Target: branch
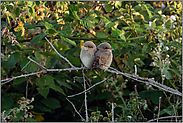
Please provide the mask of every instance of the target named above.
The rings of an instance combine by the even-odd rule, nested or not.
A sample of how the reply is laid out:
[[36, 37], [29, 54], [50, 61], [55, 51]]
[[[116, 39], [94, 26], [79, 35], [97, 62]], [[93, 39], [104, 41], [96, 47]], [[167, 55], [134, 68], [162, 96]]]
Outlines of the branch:
[[114, 122], [114, 103], [112, 103], [112, 122]]
[[26, 57], [32, 62], [33, 62], [41, 67], [46, 70], [48, 69], [46, 68], [32, 59], [30, 57]]
[[73, 107], [76, 112], [77, 112], [80, 117], [81, 117], [82, 121], [86, 121], [84, 119], [76, 109], [73, 103], [67, 98], [66, 98], [70, 103]]
[[[160, 117], [159, 120], [161, 119], [174, 118], [176, 116], [167, 116], [165, 117]], [[157, 120], [157, 117], [156, 119], [152, 119], [146, 122], [151, 122]], [[181, 118], [183, 116], [177, 116], [177, 117]]]
[[174, 105], [173, 106], [172, 104], [175, 115], [176, 122], [177, 122], [177, 118], [176, 111]]
[[139, 107], [138, 102], [138, 94], [136, 85], [135, 84], [135, 88], [136, 98], [136, 105], [139, 112], [144, 122], [146, 122], [146, 121]]
[[71, 64], [69, 60], [61, 55], [54, 47], [49, 40], [45, 37], [45, 38], [48, 42], [58, 55], [66, 61], [68, 62], [71, 67], [76, 68], [76, 67]]
[[161, 97], [159, 97], [159, 107], [158, 114], [157, 123], [159, 119], [160, 111], [161, 101]]
[[[87, 95], [85, 91], [85, 97], [84, 102], [85, 100], [85, 106], [86, 118], [86, 122], [90, 121], [88, 119], [88, 115], [87, 102]], [[86, 81], [84, 75], [84, 70], [82, 70], [83, 79], [84, 83], [84, 90], [86, 90]]]
[[70, 71], [70, 72], [74, 70], [76, 70], [76, 71], [84, 69], [84, 70], [88, 70], [88, 68], [83, 67], [79, 68], [73, 68], [59, 69], [49, 69], [40, 71], [33, 73], [22, 75], [10, 78], [7, 78], [3, 80], [0, 81], [5, 83], [1, 83], [1, 85], [8, 83], [13, 80], [16, 79], [24, 77], [26, 77], [38, 74], [43, 73], [51, 72], [58, 71], [56, 72], [66, 71]]
[[[163, 90], [171, 93], [174, 94], [181, 96], [182, 96], [182, 93], [181, 93], [177, 90], [171, 88], [165, 85], [163, 85], [150, 79], [145, 78], [137, 76], [138, 75], [126, 74], [128, 73], [123, 73], [111, 67], [108, 68], [113, 69], [113, 70], [111, 70], [107, 69], [106, 72], [108, 72], [113, 73], [119, 75], [117, 74], [122, 75], [123, 75], [131, 79], [135, 80], [139, 82], [145, 83], [146, 85], [150, 85], [149, 84], [154, 86]], [[114, 69], [116, 71], [113, 71]]]
[[72, 95], [66, 97], [73, 97], [79, 95], [88, 91], [97, 85], [98, 85], [104, 82], [112, 76], [112, 75], [111, 73], [108, 77], [100, 82], [97, 83], [85, 90], [79, 93]]

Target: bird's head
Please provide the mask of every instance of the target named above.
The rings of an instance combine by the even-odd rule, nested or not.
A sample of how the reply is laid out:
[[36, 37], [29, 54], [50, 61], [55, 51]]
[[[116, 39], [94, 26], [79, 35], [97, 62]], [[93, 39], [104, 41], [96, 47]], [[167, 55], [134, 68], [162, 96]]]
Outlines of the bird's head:
[[83, 50], [83, 48], [86, 49], [96, 49], [96, 48], [95, 44], [91, 41], [86, 41], [82, 47]]
[[102, 43], [97, 47], [98, 51], [99, 49], [102, 50], [108, 50], [110, 51], [114, 50], [109, 43], [105, 42], [103, 43]]

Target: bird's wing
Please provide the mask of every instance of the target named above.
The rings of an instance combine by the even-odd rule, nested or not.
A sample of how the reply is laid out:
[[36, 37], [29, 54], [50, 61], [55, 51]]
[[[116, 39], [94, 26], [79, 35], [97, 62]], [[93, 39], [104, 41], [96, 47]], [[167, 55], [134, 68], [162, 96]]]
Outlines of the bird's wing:
[[95, 59], [93, 65], [93, 67], [100, 67], [98, 66], [106, 64], [107, 60], [108, 59], [109, 59], [110, 54], [109, 56], [108, 52], [104, 52], [98, 51], [95, 53]]

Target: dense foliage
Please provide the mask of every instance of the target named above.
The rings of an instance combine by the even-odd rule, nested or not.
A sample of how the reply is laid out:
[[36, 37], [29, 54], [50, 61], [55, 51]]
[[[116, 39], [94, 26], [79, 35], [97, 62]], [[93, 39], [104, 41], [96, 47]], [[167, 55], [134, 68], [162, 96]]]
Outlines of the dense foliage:
[[[70, 61], [74, 66], [81, 67], [80, 54], [81, 47], [85, 41], [93, 41], [97, 46], [102, 42], [109, 42], [114, 50], [113, 52], [114, 58], [111, 66], [116, 69], [125, 73], [134, 74], [135, 70], [134, 65], [136, 65], [138, 76], [155, 80], [160, 83], [182, 92], [182, 1], [176, 1], [147, 2], [139, 1], [90, 1], [86, 2], [68, 1], [1, 1], [1, 28], [2, 32], [1, 39], [1, 80], [30, 73], [34, 73], [42, 70], [42, 68], [33, 62], [29, 63], [29, 57], [47, 68], [53, 68], [57, 69], [70, 68], [70, 65], [63, 59], [59, 57], [44, 37], [48, 38], [57, 50], [60, 53]], [[83, 85], [83, 76], [82, 71], [66, 71], [64, 72], [53, 72], [43, 73], [16, 79], [5, 84], [1, 85], [1, 112], [5, 121], [81, 121], [80, 117], [75, 111], [72, 105], [66, 100], [66, 96], [75, 94], [84, 90]], [[156, 118], [165, 116], [178, 116], [182, 115], [182, 97], [165, 92], [158, 88], [141, 83], [122, 76], [114, 74], [112, 77], [103, 83], [91, 89], [87, 95], [87, 101], [89, 121], [111, 121], [111, 103], [115, 103], [114, 113], [115, 121], [144, 121], [142, 114], [146, 121]], [[110, 73], [102, 71], [98, 69], [84, 71], [87, 84], [87, 88], [107, 77]], [[85, 119], [84, 94], [69, 99]], [[137, 85], [138, 97], [138, 103], [140, 107], [140, 112], [137, 108], [135, 90], [134, 85]], [[159, 105], [159, 97], [161, 97], [160, 110], [158, 109]], [[164, 121], [169, 121], [169, 119], [164, 119]]]

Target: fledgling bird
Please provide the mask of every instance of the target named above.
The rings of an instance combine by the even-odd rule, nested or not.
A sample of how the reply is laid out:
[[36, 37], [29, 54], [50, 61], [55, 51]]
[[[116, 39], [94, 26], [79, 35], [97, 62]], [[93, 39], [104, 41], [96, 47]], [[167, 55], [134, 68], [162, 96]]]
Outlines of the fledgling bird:
[[94, 68], [98, 67], [103, 70], [104, 70], [104, 71], [108, 69], [107, 65], [108, 66], [110, 67], [110, 66], [112, 62], [113, 56], [112, 51], [113, 49], [109, 43], [105, 42], [97, 46], [97, 50], [94, 55], [95, 57], [95, 59], [93, 65]]
[[94, 60], [94, 54], [96, 51], [96, 45], [91, 41], [86, 41], [82, 47], [82, 49], [80, 53], [80, 58], [85, 67], [89, 68], [93, 68], [92, 67]]

